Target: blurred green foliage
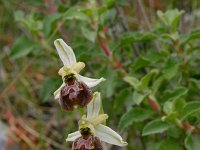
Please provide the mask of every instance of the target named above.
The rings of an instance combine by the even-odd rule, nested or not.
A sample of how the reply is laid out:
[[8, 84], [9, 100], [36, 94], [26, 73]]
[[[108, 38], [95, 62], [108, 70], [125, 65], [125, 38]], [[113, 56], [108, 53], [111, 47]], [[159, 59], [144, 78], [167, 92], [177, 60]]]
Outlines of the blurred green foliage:
[[[29, 0], [25, 1], [17, 0], [0, 0], [0, 47], [1, 51], [0, 60], [0, 90], [1, 114], [4, 114], [6, 110], [10, 110], [18, 118], [25, 119], [28, 126], [33, 120], [36, 124], [33, 130], [39, 133], [38, 149], [46, 149], [50, 147], [54, 149], [64, 149], [71, 147], [70, 143], [66, 143], [65, 139], [68, 133], [77, 130], [77, 121], [80, 117], [79, 111], [63, 113], [51, 94], [56, 90], [62, 81], [57, 73], [62, 64], [53, 45], [53, 41], [58, 38], [62, 38], [73, 48], [78, 60], [86, 63], [86, 67], [82, 74], [93, 78], [103, 77], [108, 79], [94, 90], [102, 92], [104, 111], [111, 117], [107, 124], [114, 129], [119, 130], [121, 135], [126, 139], [129, 144], [125, 149], [136, 150], [185, 150], [198, 150], [200, 135], [200, 69], [200, 53], [199, 40], [200, 36], [199, 21], [199, 0], [192, 1], [186, 0], [182, 2], [175, 1], [137, 0], [130, 1], [110, 0], [90, 0], [86, 1], [70, 0], [60, 0], [56, 1], [50, 0]], [[114, 145], [111, 149], [117, 149]]]

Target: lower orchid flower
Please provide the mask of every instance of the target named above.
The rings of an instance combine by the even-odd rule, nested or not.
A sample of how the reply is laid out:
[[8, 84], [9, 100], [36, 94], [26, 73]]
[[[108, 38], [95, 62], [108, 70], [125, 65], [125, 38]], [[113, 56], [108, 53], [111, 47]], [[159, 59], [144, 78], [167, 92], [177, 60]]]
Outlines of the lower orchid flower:
[[74, 150], [82, 148], [89, 149], [99, 149], [94, 146], [98, 146], [101, 147], [99, 143], [99, 139], [101, 141], [107, 142], [107, 143], [119, 146], [126, 146], [127, 144], [127, 142], [123, 141], [122, 137], [117, 133], [113, 130], [107, 126], [103, 125], [107, 118], [108, 120], [108, 115], [106, 114], [100, 113], [101, 107], [101, 99], [100, 94], [99, 92], [95, 92], [93, 96], [93, 100], [88, 104], [87, 109], [87, 115], [83, 115], [80, 121], [79, 122], [79, 131], [73, 132], [75, 133], [68, 134], [66, 141], [75, 141], [73, 145], [74, 146]]
[[91, 88], [97, 85], [101, 82], [105, 80], [104, 78], [96, 79], [88, 78], [80, 75], [79, 73], [85, 66], [86, 65], [82, 62], [77, 62], [76, 59], [75, 55], [73, 51], [70, 46], [68, 46], [62, 39], [58, 39], [54, 41], [55, 46], [60, 57], [64, 65], [59, 71], [58, 74], [62, 76], [63, 82], [63, 83], [54, 93], [55, 99], [59, 99], [59, 102], [63, 110], [73, 110], [74, 107], [79, 106], [83, 107], [87, 105], [92, 99], [92, 93], [90, 89]]

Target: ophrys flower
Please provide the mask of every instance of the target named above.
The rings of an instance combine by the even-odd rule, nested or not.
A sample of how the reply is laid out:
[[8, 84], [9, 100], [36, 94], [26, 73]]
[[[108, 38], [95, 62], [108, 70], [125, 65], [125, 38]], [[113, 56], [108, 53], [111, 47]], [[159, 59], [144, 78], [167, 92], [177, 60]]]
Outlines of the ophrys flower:
[[[74, 106], [78, 105], [81, 106], [85, 106], [91, 101], [92, 97], [92, 95], [90, 89], [106, 79], [102, 78], [98, 79], [94, 79], [82, 76], [78, 73], [86, 66], [83, 62], [77, 62], [76, 59], [75, 55], [71, 47], [66, 44], [62, 39], [58, 39], [54, 41], [54, 43], [60, 58], [62, 61], [64, 66], [59, 70], [58, 74], [62, 76], [63, 82], [63, 83], [54, 93], [55, 99], [59, 99], [59, 101], [61, 105], [64, 110], [72, 110]], [[80, 99], [81, 97], [82, 101], [80, 103]]]
[[[83, 115], [81, 120], [79, 122], [79, 131], [69, 134], [66, 140], [67, 141], [74, 141], [77, 139], [86, 135], [90, 135], [98, 138], [102, 141], [115, 145], [122, 146], [126, 146], [127, 144], [127, 142], [123, 141], [121, 136], [113, 130], [107, 126], [103, 125], [103, 124], [108, 117], [108, 115], [100, 112], [101, 108], [101, 99], [100, 94], [99, 92], [95, 92], [93, 98], [93, 99], [87, 106], [87, 115]], [[82, 143], [87, 145], [89, 143]]]

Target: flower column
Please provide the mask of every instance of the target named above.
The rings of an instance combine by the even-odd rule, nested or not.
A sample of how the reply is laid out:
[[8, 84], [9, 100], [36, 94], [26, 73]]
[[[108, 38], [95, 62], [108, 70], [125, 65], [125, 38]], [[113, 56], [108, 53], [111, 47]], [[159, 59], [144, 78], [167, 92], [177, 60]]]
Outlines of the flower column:
[[89, 149], [90, 150], [103, 150], [100, 140], [114, 145], [122, 146], [126, 146], [128, 144], [123, 141], [120, 135], [107, 126], [103, 125], [104, 121], [108, 118], [108, 115], [100, 112], [100, 108], [102, 107], [100, 93], [96, 92], [92, 94], [91, 88], [97, 85], [101, 82], [105, 80], [104, 78], [96, 79], [88, 78], [80, 75], [79, 73], [86, 65], [82, 62], [77, 62], [75, 55], [71, 47], [66, 44], [62, 39], [57, 39], [54, 43], [56, 47], [58, 54], [64, 65], [59, 71], [58, 74], [62, 76], [63, 83], [54, 93], [55, 99], [58, 99], [60, 105], [61, 105], [62, 109], [66, 111], [70, 111], [78, 107], [87, 107], [87, 114], [83, 115], [79, 122], [79, 130], [75, 132], [68, 135], [67, 141], [74, 141], [73, 148], [75, 150]]

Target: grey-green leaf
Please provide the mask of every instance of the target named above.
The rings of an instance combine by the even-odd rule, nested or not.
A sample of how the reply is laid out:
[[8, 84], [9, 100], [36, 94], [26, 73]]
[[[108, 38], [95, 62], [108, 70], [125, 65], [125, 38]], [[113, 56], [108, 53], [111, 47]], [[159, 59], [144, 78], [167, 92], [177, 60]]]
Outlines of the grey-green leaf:
[[183, 150], [182, 146], [178, 144], [180, 143], [176, 142], [176, 140], [168, 139], [163, 141], [162, 141], [158, 149], [159, 150]]
[[89, 28], [83, 27], [82, 26], [81, 30], [83, 34], [83, 36], [87, 39], [92, 42], [96, 42], [95, 41], [97, 35], [97, 31], [93, 31], [88, 29]]
[[141, 84], [145, 87], [147, 87], [154, 74], [158, 73], [158, 70], [154, 69], [153, 69], [143, 77], [140, 82], [141, 82]]
[[89, 18], [87, 15], [82, 12], [77, 8], [71, 7], [73, 8], [71, 8], [65, 12], [63, 16], [65, 18], [63, 19], [69, 20], [73, 20], [74, 19], [78, 20], [87, 21]]
[[180, 64], [175, 62], [171, 59], [169, 59], [166, 63], [165, 68], [163, 70], [163, 76], [168, 80], [172, 79], [173, 77], [177, 75], [179, 66], [180, 66]]
[[130, 125], [134, 122], [138, 122], [143, 121], [149, 118], [151, 118], [154, 113], [155, 112], [153, 112], [150, 110], [148, 110], [140, 108], [132, 108], [132, 109], [125, 113], [121, 118], [119, 124], [119, 129], [122, 130], [129, 126]]
[[40, 91], [40, 98], [41, 98], [43, 102], [47, 101], [51, 95], [53, 95], [52, 93], [57, 89], [55, 88], [60, 87], [56, 85], [58, 85], [57, 79], [52, 77], [50, 77], [46, 79], [43, 83], [43, 85]]
[[184, 143], [187, 150], [199, 150], [200, 146], [200, 142], [198, 141], [200, 141], [198, 136], [196, 135], [188, 135], [185, 140]]
[[145, 93], [141, 93], [137, 91], [134, 91], [133, 96], [133, 100], [135, 104], [140, 105], [141, 103], [145, 98], [148, 94], [149, 93], [143, 94]]
[[169, 101], [168, 101], [164, 103], [163, 107], [163, 111], [168, 115], [170, 114], [174, 111], [174, 107], [173, 102]]
[[125, 81], [135, 88], [137, 88], [137, 87], [139, 84], [140, 83], [138, 79], [134, 77], [128, 76], [127, 75], [124, 79], [124, 81]]
[[186, 93], [187, 95], [188, 89], [184, 87], [178, 87], [174, 90], [173, 91], [173, 92], [168, 95], [168, 100], [172, 101], [177, 99], [185, 95]]
[[154, 120], [148, 123], [143, 129], [142, 135], [144, 136], [148, 135], [153, 134], [161, 133], [165, 131], [169, 128], [169, 124], [160, 120], [159, 118], [158, 120]]
[[11, 54], [10, 52], [11, 57], [15, 59], [18, 58], [28, 55], [31, 51], [33, 51], [36, 46], [34, 42], [25, 37], [20, 37], [13, 45], [11, 49]]
[[119, 108], [127, 101], [128, 101], [129, 98], [130, 100], [130, 93], [131, 93], [129, 89], [126, 88], [120, 91], [120, 92], [116, 94], [116, 97], [114, 101], [114, 108], [118, 109]]
[[184, 119], [188, 117], [188, 116], [198, 112], [200, 112], [200, 102], [198, 101], [192, 101], [194, 102], [190, 102], [185, 105], [182, 112], [182, 117], [180, 118]]

